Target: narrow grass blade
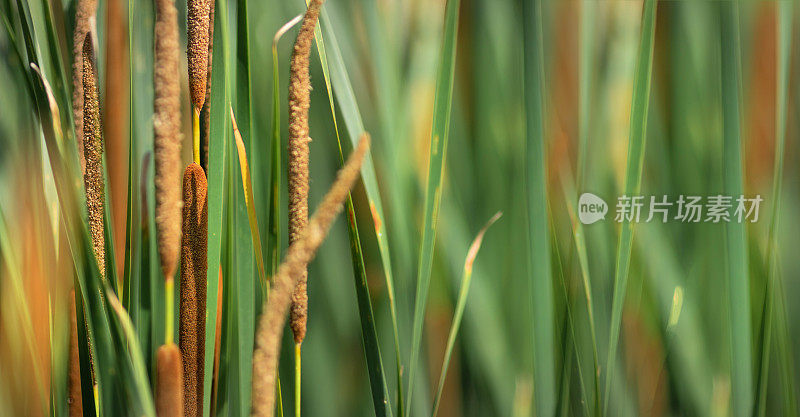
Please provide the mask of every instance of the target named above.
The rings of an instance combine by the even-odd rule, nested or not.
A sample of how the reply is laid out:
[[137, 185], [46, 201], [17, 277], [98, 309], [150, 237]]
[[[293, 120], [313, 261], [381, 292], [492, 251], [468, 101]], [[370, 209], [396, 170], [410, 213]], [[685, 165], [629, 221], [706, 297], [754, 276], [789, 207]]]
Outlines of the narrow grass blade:
[[524, 62], [524, 93], [526, 121], [526, 173], [529, 267], [532, 310], [533, 342], [534, 403], [538, 416], [551, 416], [555, 414], [557, 387], [554, 369], [554, 307], [549, 234], [548, 230], [546, 149], [543, 121], [544, 101], [544, 66], [543, 59], [541, 3], [537, 0], [525, 0], [523, 4]]
[[[730, 318], [731, 356], [731, 389], [732, 409], [736, 417], [750, 415], [753, 409], [752, 358], [751, 339], [750, 300], [746, 229], [744, 224], [737, 222], [730, 222], [725, 225], [725, 270], [728, 278]], [[741, 134], [740, 130], [741, 116], [741, 68], [739, 30], [739, 4], [735, 1], [718, 3], [720, 15], [722, 128], [723, 126], [723, 190], [726, 195], [736, 198], [743, 194], [743, 167]]]
[[459, 292], [455, 311], [448, 338], [437, 389], [433, 405], [432, 416], [436, 417], [452, 352], [466, 305], [467, 297], [469, 292], [472, 275], [473, 264], [480, 249], [486, 231], [502, 216], [502, 212], [498, 212], [489, 220], [479, 232], [473, 241], [469, 249], [465, 261], [461, 285]]
[[[639, 194], [641, 186], [641, 178], [644, 159], [651, 78], [657, 0], [644, 0], [640, 41], [638, 50], [631, 105], [628, 155], [625, 178], [624, 194], [630, 196]], [[633, 224], [629, 222], [621, 222], [620, 235], [617, 251], [609, 339], [608, 356], [606, 370], [606, 382], [603, 406], [606, 414], [616, 365], [616, 354], [627, 285], [633, 238]]]
[[460, 0], [448, 0], [446, 5], [443, 37], [435, 90], [427, 183], [425, 195], [424, 214], [413, 323], [411, 353], [405, 415], [409, 416], [418, 357], [420, 353], [423, 327], [429, 289], [440, 203], [450, 122], [450, 116], [455, 72], [456, 46]]
[[230, 108], [230, 114], [240, 167], [244, 195], [254, 252], [260, 280], [267, 292], [265, 269], [261, 248], [262, 248], [260, 237], [252, 186], [250, 171], [247, 159], [247, 153], [232, 108]]
[[212, 73], [211, 94], [211, 122], [209, 144], [208, 190], [208, 210], [209, 216], [207, 302], [204, 383], [203, 416], [214, 415], [210, 409], [212, 381], [213, 377], [217, 314], [221, 314], [217, 309], [218, 284], [222, 238], [224, 165], [229, 126], [230, 89], [228, 80], [229, 71], [228, 7], [226, 1], [215, 1], [214, 37], [213, 60], [215, 69]]
[[[777, 2], [776, 10], [778, 23], [776, 32], [777, 48], [777, 56], [776, 69], [777, 73], [776, 94], [776, 141], [774, 161], [773, 188], [772, 192], [773, 200], [768, 239], [767, 262], [767, 276], [761, 346], [762, 355], [760, 359], [757, 384], [756, 414], [763, 417], [766, 413], [768, 377], [769, 371], [775, 297], [785, 297], [784, 291], [776, 292], [776, 281], [778, 277], [778, 250], [779, 244], [776, 234], [780, 219], [780, 209], [781, 205], [786, 127], [787, 98], [790, 61], [792, 22], [792, 3], [788, 1]], [[784, 380], [784, 413], [788, 414], [793, 408], [790, 398], [794, 397], [792, 390], [785, 390], [787, 384]], [[790, 368], [790, 362], [785, 358], [780, 358], [782, 370]]]
[[[322, 66], [334, 122], [341, 155], [341, 141], [338, 134], [338, 125], [336, 121], [333, 97], [337, 99], [352, 146], [355, 147], [362, 134], [365, 130], [358, 107], [336, 39], [325, 10], [323, 8], [320, 19], [320, 26], [315, 32], [315, 37]], [[384, 274], [386, 282], [389, 301], [389, 306], [393, 329], [398, 397], [398, 414], [403, 415], [402, 363], [400, 353], [399, 330], [397, 322], [397, 311], [392, 267], [390, 258], [388, 240], [380, 195], [377, 180], [370, 150], [365, 157], [361, 171], [362, 179], [370, 206]], [[327, 39], [330, 55], [327, 52], [320, 28], [325, 29], [325, 39]]]

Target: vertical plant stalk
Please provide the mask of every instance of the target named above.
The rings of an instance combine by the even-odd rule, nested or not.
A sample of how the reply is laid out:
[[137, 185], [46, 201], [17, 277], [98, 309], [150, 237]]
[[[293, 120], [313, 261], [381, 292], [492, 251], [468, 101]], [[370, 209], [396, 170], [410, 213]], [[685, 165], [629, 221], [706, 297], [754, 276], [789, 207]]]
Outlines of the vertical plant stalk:
[[103, 166], [103, 140], [101, 134], [100, 112], [97, 82], [92, 41], [91, 36], [85, 36], [83, 46], [83, 74], [82, 78], [83, 90], [83, 127], [85, 167], [84, 182], [89, 223], [89, 229], [92, 239], [94, 253], [101, 275], [105, 278], [105, 251], [104, 218], [105, 190]]
[[68, 387], [68, 407], [69, 417], [83, 417], [83, 411], [80, 372], [80, 367], [78, 331], [77, 326], [78, 326], [75, 296], [75, 290], [70, 291], [69, 300], [70, 317], [69, 350]]
[[[213, 415], [215, 413], [217, 400], [217, 390], [219, 382], [218, 376], [219, 376], [220, 349], [221, 345], [221, 334], [222, 314], [217, 314], [215, 326], [215, 337], [212, 384], [211, 395], [210, 410], [209, 415]], [[223, 283], [222, 270], [220, 266], [219, 270], [217, 302], [217, 311], [221, 313], [223, 302]]]
[[[642, 26], [632, 96], [629, 134], [628, 155], [624, 191], [625, 195], [638, 195], [641, 187], [641, 174], [643, 169], [652, 67], [656, 17], [657, 0], [646, 0], [643, 7]], [[606, 371], [604, 401], [604, 414], [608, 414], [608, 406], [615, 368], [616, 355], [628, 278], [633, 238], [633, 224], [624, 221], [621, 225], [616, 261], [611, 320], [609, 334], [609, 344]]]
[[210, 15], [213, 4], [210, 0], [189, 0], [187, 4], [188, 8], [187, 19], [188, 32], [187, 39], [187, 49], [190, 95], [192, 103], [193, 149], [194, 162], [200, 164], [200, 113], [203, 107], [207, 93], [207, 86], [209, 69], [210, 43]]
[[[309, 56], [315, 28], [323, 0], [313, 0], [309, 5], [304, 17], [295, 43], [290, 65], [289, 110], [289, 233], [290, 246], [299, 239], [308, 223], [309, 162], [309, 131], [308, 114], [310, 106], [310, 95], [311, 85], [309, 71]], [[292, 296], [290, 324], [296, 344], [301, 344], [305, 336], [307, 323], [307, 272], [304, 267]]]
[[155, 93], [154, 118], [155, 190], [156, 204], [155, 213], [158, 247], [161, 269], [165, 279], [165, 297], [166, 309], [165, 320], [166, 344], [170, 344], [173, 338], [173, 299], [172, 295], [181, 235], [180, 226], [181, 207], [179, 186], [180, 176], [180, 149], [181, 145], [180, 126], [179, 72], [178, 68], [179, 50], [177, 23], [177, 11], [172, 0], [156, 0], [154, 89]]
[[73, 94], [72, 99], [74, 130], [82, 174], [85, 170], [85, 166], [83, 138], [83, 119], [84, 103], [83, 80], [83, 52], [84, 40], [91, 31], [91, 26], [94, 19], [97, 7], [97, 0], [77, 0], [76, 7], [73, 40]]
[[184, 415], [188, 417], [201, 416], [203, 407], [204, 354], [205, 336], [207, 261], [208, 210], [207, 201], [207, 181], [202, 167], [195, 162], [186, 167], [183, 179], [183, 198], [181, 260], [179, 343], [183, 368], [184, 404]]
[[106, 81], [104, 108], [104, 136], [106, 144], [106, 155], [108, 166], [109, 189], [111, 196], [111, 210], [114, 235], [114, 252], [116, 259], [117, 275], [121, 281], [124, 275], [124, 258], [125, 252], [128, 193], [129, 155], [129, 125], [128, 121], [129, 107], [129, 76], [127, 36], [127, 25], [121, 0], [107, 0], [106, 17], [107, 36], [106, 49]]
[[[737, 222], [730, 222], [725, 225], [725, 269], [728, 279], [730, 319], [731, 355], [731, 395], [733, 416], [747, 416], [753, 412], [752, 360], [749, 281], [747, 251], [747, 239], [745, 225]], [[721, 91], [723, 131], [723, 190], [726, 195], [737, 196], [743, 194], [743, 170], [742, 147], [740, 127], [741, 117], [741, 71], [738, 0], [718, 3], [720, 13]]]
[[417, 363], [420, 350], [426, 308], [428, 299], [436, 235], [447, 151], [455, 73], [458, 25], [460, 0], [447, 0], [445, 11], [444, 31], [441, 45], [439, 66], [436, 78], [427, 181], [425, 193], [424, 214], [414, 309], [411, 353], [409, 365], [409, 377], [406, 398], [405, 416], [410, 415]]
[[550, 416], [555, 414], [557, 388], [555, 379], [553, 290], [551, 264], [551, 252], [548, 228], [546, 146], [544, 131], [544, 65], [541, 2], [537, 0], [528, 0], [523, 2], [523, 24], [525, 44], [524, 65], [525, 72], [524, 87], [526, 122], [526, 176], [529, 252], [528, 260], [529, 266], [533, 332], [533, 354], [534, 396], [537, 415]]
[[262, 417], [270, 417], [274, 415], [277, 373], [277, 363], [279, 356], [282, 330], [286, 320], [286, 313], [290, 306], [293, 291], [302, 276], [303, 272], [327, 234], [333, 220], [340, 210], [345, 199], [359, 175], [364, 156], [369, 148], [370, 140], [368, 135], [364, 134], [358, 146], [350, 156], [344, 167], [339, 171], [336, 181], [323, 199], [300, 238], [290, 245], [284, 261], [280, 266], [274, 280], [274, 284], [265, 310], [260, 319], [256, 336], [256, 348], [253, 355], [253, 373], [252, 404], [253, 416]]
[[155, 400], [156, 404], [156, 413], [158, 417], [178, 417], [183, 416], [183, 399], [181, 377], [182, 370], [180, 353], [178, 347], [173, 343], [168, 343], [158, 348], [156, 355], [157, 362]]
[[[289, 159], [288, 188], [289, 202], [288, 209], [289, 241], [290, 245], [296, 242], [302, 235], [308, 223], [309, 165], [309, 129], [308, 116], [310, 105], [310, 95], [311, 85], [309, 71], [309, 57], [315, 29], [323, 0], [313, 0], [309, 4], [301, 25], [294, 47], [290, 63], [289, 114]], [[308, 308], [307, 285], [307, 267], [303, 265], [292, 294], [291, 301], [290, 324], [295, 343], [295, 414], [299, 415], [301, 400], [301, 345], [306, 333]]]

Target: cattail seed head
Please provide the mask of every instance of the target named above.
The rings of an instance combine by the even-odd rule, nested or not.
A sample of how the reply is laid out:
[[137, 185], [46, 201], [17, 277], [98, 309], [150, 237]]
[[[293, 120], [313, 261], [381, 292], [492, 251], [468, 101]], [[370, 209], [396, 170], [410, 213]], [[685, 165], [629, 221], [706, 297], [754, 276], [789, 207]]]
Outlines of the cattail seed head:
[[210, 9], [213, 4], [211, 0], [188, 0], [188, 11], [187, 16], [188, 24], [187, 51], [189, 75], [190, 93], [192, 102], [195, 108], [201, 109], [205, 101], [208, 69], [209, 49], [210, 34], [209, 30], [210, 24]]
[[84, 181], [90, 233], [92, 238], [94, 252], [101, 274], [105, 276], [104, 202], [105, 198], [103, 164], [102, 159], [103, 147], [100, 122], [100, 114], [97, 83], [92, 40], [91, 36], [85, 36], [83, 47], [83, 74], [82, 79], [84, 96], [83, 127], [85, 168]]
[[370, 143], [369, 135], [364, 134], [356, 148], [338, 174], [335, 182], [324, 198], [299, 239], [290, 245], [283, 263], [279, 266], [265, 311], [259, 320], [258, 329], [255, 340], [256, 345], [253, 356], [252, 397], [253, 416], [273, 416], [275, 406], [276, 374], [282, 331], [286, 318], [286, 314], [291, 302], [291, 295], [297, 283], [327, 234], [333, 220], [338, 213], [349, 192], [359, 175], [361, 165]]
[[85, 162], [83, 154], [83, 99], [83, 54], [84, 40], [91, 31], [92, 20], [94, 19], [97, 7], [97, 0], [78, 0], [76, 4], [74, 29], [73, 38], [73, 62], [72, 66], [73, 74], [73, 94], [72, 99], [73, 115], [73, 119], [75, 127], [75, 137], [80, 161], [81, 171], [83, 172], [85, 168]]
[[155, 46], [155, 65], [154, 88], [155, 92], [154, 115], [154, 135], [156, 218], [158, 248], [162, 271], [166, 279], [171, 279], [175, 273], [180, 243], [180, 223], [181, 207], [179, 186], [180, 178], [180, 152], [181, 144], [180, 121], [179, 50], [177, 16], [177, 11], [172, 0], [156, 0]]
[[181, 376], [182, 370], [180, 353], [177, 346], [173, 343], [160, 346], [157, 350], [156, 355], [156, 365], [157, 369], [155, 397], [156, 413], [158, 417], [179, 417], [183, 415], [183, 402]]
[[203, 391], [205, 334], [207, 263], [207, 235], [208, 227], [207, 182], [203, 169], [197, 163], [192, 163], [186, 168], [183, 179], [183, 196], [181, 260], [180, 304], [179, 341], [183, 366], [184, 406], [184, 415], [188, 417], [201, 416], [203, 407]]
[[[323, 0], [312, 0], [307, 9], [294, 46], [290, 64], [289, 108], [289, 153], [288, 157], [289, 169], [288, 181], [289, 191], [289, 238], [290, 244], [299, 239], [308, 222], [309, 166], [309, 133], [308, 114], [310, 106], [310, 94], [311, 86], [309, 72], [309, 62], [310, 50], [314, 37], [314, 32]], [[306, 333], [308, 304], [307, 293], [307, 271], [304, 267], [293, 293], [290, 326], [293, 332], [295, 343], [301, 343]]]
[[208, 63], [207, 76], [207, 80], [205, 92], [205, 98], [200, 117], [201, 125], [201, 165], [206, 172], [208, 171], [208, 155], [210, 128], [210, 97], [213, 53], [213, 40], [215, 8], [215, 0], [210, 0], [209, 11], [208, 51], [207, 58]]

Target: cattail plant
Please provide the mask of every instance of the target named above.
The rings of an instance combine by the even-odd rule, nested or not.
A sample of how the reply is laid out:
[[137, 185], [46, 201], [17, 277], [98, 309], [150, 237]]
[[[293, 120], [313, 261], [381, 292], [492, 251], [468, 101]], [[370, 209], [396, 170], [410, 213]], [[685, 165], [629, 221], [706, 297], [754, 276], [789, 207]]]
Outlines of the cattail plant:
[[155, 399], [156, 412], [159, 417], [179, 417], [183, 415], [183, 405], [182, 382], [181, 378], [182, 370], [180, 353], [178, 347], [173, 343], [168, 343], [158, 348], [156, 355], [157, 361]]
[[193, 149], [194, 161], [200, 164], [200, 125], [199, 116], [205, 102], [209, 69], [210, 19], [210, 10], [213, 4], [210, 0], [189, 0], [187, 4], [188, 8], [187, 18], [188, 22], [187, 50], [190, 94], [192, 103]]
[[180, 111], [178, 67], [179, 49], [177, 22], [177, 11], [172, 0], [156, 0], [155, 46], [155, 73], [154, 134], [156, 219], [158, 250], [162, 270], [165, 280], [165, 345], [159, 348], [157, 359], [158, 377], [156, 389], [157, 411], [160, 416], [179, 416], [183, 414], [182, 369], [179, 349], [172, 343], [173, 323], [173, 287], [181, 236], [180, 225], [181, 206], [179, 189], [180, 161]]
[[343, 203], [359, 174], [362, 161], [369, 148], [370, 140], [368, 134], [363, 134], [358, 145], [338, 174], [336, 180], [320, 204], [316, 212], [298, 239], [291, 244], [284, 260], [278, 269], [266, 308], [259, 321], [255, 342], [256, 346], [253, 356], [252, 399], [253, 416], [273, 416], [275, 404], [276, 376], [282, 330], [285, 323], [287, 310], [293, 300], [292, 295], [297, 284], [303, 277], [308, 264], [311, 260], [327, 234], [333, 220], [340, 210]]
[[82, 58], [83, 64], [82, 73], [83, 95], [83, 152], [85, 163], [84, 182], [89, 223], [89, 229], [92, 239], [94, 252], [102, 277], [105, 275], [104, 199], [105, 201], [103, 162], [103, 142], [101, 134], [99, 100], [92, 39], [90, 35], [84, 37]]
[[181, 260], [179, 342], [183, 366], [184, 416], [197, 416], [202, 415], [204, 368], [207, 262], [207, 242], [208, 226], [207, 183], [203, 169], [199, 164], [193, 163], [186, 167], [183, 179], [183, 198]]
[[[290, 64], [289, 111], [289, 216], [289, 239], [291, 244], [299, 239], [308, 222], [309, 164], [309, 134], [308, 113], [310, 106], [310, 94], [311, 86], [309, 72], [309, 58], [311, 45], [314, 38], [314, 32], [323, 0], [312, 0], [306, 12], [296, 40]], [[292, 296], [292, 303], [290, 323], [296, 345], [301, 345], [306, 332], [308, 302], [307, 295], [307, 270], [303, 267]]]
[[[167, 317], [171, 317], [171, 290], [176, 269], [180, 243], [180, 221], [181, 207], [179, 187], [180, 147], [180, 107], [179, 90], [177, 13], [172, 0], [157, 0], [156, 5], [155, 44], [155, 72], [154, 135], [156, 219], [158, 250], [166, 287]], [[167, 319], [167, 342], [171, 339], [171, 321]]]
[[83, 154], [83, 104], [84, 100], [83, 83], [83, 53], [84, 41], [87, 35], [91, 36], [91, 28], [94, 22], [97, 5], [97, 0], [77, 0], [76, 5], [73, 39], [73, 94], [72, 98], [73, 118], [75, 126], [74, 132], [80, 160], [81, 172], [85, 171], [85, 162]]

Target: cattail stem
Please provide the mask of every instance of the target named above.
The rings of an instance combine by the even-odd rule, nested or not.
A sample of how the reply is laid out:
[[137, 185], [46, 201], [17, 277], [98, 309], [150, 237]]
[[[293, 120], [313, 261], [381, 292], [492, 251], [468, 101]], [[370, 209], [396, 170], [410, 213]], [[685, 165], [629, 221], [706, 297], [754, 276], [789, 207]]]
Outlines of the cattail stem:
[[301, 343], [296, 343], [294, 351], [295, 357], [295, 416], [301, 416], [301, 399], [302, 387], [301, 380], [302, 370]]
[[180, 303], [180, 323], [179, 327], [181, 356], [183, 365], [184, 401], [184, 414], [188, 417], [201, 416], [203, 407], [203, 395], [206, 303], [208, 215], [207, 208], [207, 181], [202, 167], [195, 162], [186, 167], [183, 179], [183, 196], [181, 260]]
[[195, 107], [193, 106], [192, 116], [193, 114], [192, 123], [193, 152], [193, 159], [196, 164], [200, 164], [201, 160], [200, 159], [200, 114], [201, 108]]
[[174, 314], [174, 278], [170, 277], [167, 277], [164, 282], [165, 306], [165, 344], [173, 343], [174, 326], [173, 322]]
[[290, 245], [284, 261], [279, 268], [264, 312], [260, 317], [255, 341], [256, 347], [253, 354], [252, 401], [253, 416], [273, 416], [275, 405], [277, 360], [279, 356], [282, 330], [286, 320], [286, 313], [290, 306], [292, 293], [304, 270], [311, 260], [327, 234], [333, 220], [340, 210], [343, 203], [359, 174], [362, 161], [369, 147], [370, 140], [368, 135], [364, 134], [358, 146], [340, 171], [334, 184], [326, 195], [300, 238]]

